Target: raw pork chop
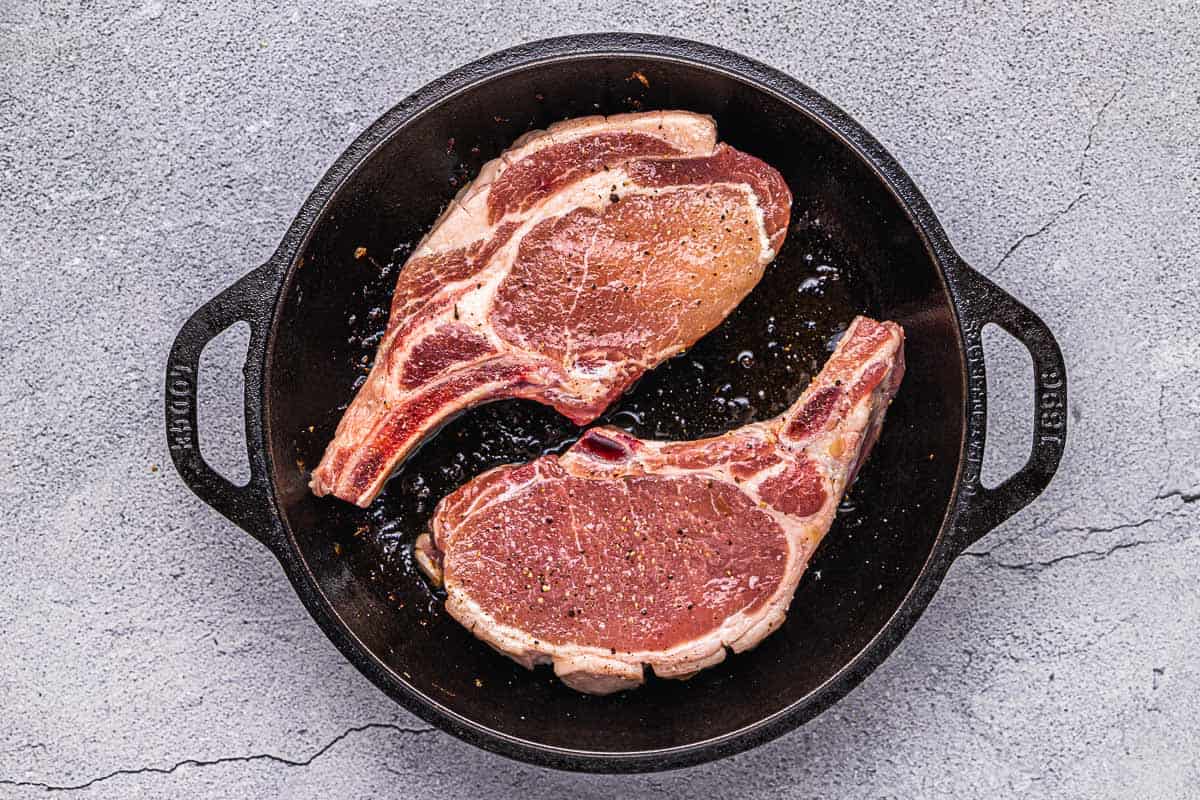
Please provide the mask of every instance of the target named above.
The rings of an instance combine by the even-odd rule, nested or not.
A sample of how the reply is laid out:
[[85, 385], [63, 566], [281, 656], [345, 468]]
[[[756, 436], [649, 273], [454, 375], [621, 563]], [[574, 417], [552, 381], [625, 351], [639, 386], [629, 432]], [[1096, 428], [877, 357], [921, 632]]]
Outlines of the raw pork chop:
[[376, 496], [393, 470], [420, 441], [456, 413], [490, 400], [517, 397], [544, 401], [580, 425], [593, 420], [646, 370], [683, 350], [722, 321], [756, 284], [783, 241], [790, 212], [790, 193], [780, 174], [766, 164], [716, 141], [715, 125], [709, 117], [674, 111], [585, 118], [564, 122], [522, 137], [460, 193], [403, 267], [394, 293], [389, 324], [369, 376], [345, 414], [311, 481], [311, 489], [365, 506]]
[[448, 612], [480, 639], [527, 667], [550, 662], [563, 682], [582, 692], [604, 694], [640, 685], [646, 664], [662, 677], [685, 678], [724, 659], [726, 646], [737, 653], [754, 647], [782, 623], [802, 572], [833, 520], [836, 507], [877, 438], [887, 408], [904, 374], [903, 331], [898, 324], [858, 317], [822, 371], [788, 412], [770, 421], [751, 424], [715, 438], [686, 442], [645, 441], [614, 428], [593, 428], [563, 455], [487, 471], [445, 498], [434, 512], [431, 535], [420, 536], [415, 553], [423, 570], [446, 586]]

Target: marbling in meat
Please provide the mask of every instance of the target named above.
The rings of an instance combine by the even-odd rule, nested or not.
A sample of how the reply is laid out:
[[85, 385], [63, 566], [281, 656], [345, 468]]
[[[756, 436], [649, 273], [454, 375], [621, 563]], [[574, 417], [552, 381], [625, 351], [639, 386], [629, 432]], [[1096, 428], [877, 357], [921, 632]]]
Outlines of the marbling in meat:
[[562, 681], [581, 691], [600, 694], [640, 685], [646, 665], [663, 677], [686, 677], [724, 660], [726, 647], [738, 652], [754, 647], [781, 624], [809, 558], [831, 526], [837, 506], [877, 438], [886, 410], [904, 374], [903, 331], [898, 324], [859, 317], [850, 325], [827, 364], [788, 412], [772, 420], [748, 425], [715, 438], [681, 442], [646, 441], [614, 428], [593, 428], [562, 456], [546, 456], [524, 465], [505, 466], [484, 473], [446, 497], [436, 509], [430, 530], [417, 541], [417, 563], [447, 588], [447, 611], [479, 638], [525, 666], [551, 662]]
[[369, 376], [345, 414], [312, 477], [311, 490], [365, 506], [371, 502], [396, 466], [431, 432], [463, 409], [499, 398], [531, 398], [550, 405], [579, 424], [591, 421], [648, 369], [688, 347], [722, 321], [755, 285], [783, 242], [792, 200], [781, 175], [763, 162], [718, 142], [711, 118], [677, 110], [571, 120], [522, 137], [460, 193], [400, 271], [387, 328]]

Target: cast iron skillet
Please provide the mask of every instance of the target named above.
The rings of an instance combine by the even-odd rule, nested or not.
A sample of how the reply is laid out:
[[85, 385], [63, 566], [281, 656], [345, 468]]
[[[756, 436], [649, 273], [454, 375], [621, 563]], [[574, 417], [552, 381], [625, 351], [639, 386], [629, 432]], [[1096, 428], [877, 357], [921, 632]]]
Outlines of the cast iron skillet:
[[[552, 39], [508, 50], [456, 70], [415, 93], [375, 123], [337, 160], [308, 199], [273, 257], [201, 308], [185, 324], [170, 353], [166, 381], [167, 440], [177, 469], [189, 488], [273, 551], [309, 612], [348, 659], [397, 702], [446, 731], [506, 756], [559, 768], [595, 771], [644, 771], [696, 764], [750, 748], [805, 722], [843, 696], [888, 655], [917, 619], [958, 553], [1040, 494], [1059, 464], [1065, 438], [1065, 372], [1060, 350], [1041, 319], [961, 261], [911, 179], [870, 135], [822, 96], [771, 68], [719, 48], [654, 36], [605, 34]], [[908, 371], [877, 447], [797, 592], [786, 625], [760, 646], [686, 682], [652, 681], [640, 690], [606, 698], [585, 697], [561, 686], [546, 669], [528, 673], [483, 646], [452, 621], [411, 567], [407, 547], [439, 497], [483, 468], [564, 447], [579, 432], [544, 406], [511, 400], [474, 410], [447, 427], [410, 460], [371, 510], [308, 493], [306, 466], [315, 464], [373, 348], [396, 268], [462, 182], [524, 131], [567, 117], [645, 108], [684, 108], [714, 115], [722, 139], [771, 163], [785, 175], [796, 198], [788, 241], [762, 283], [725, 324], [689, 352], [652, 372], [607, 417], [644, 436], [693, 438], [773, 415], [793, 399], [826, 358], [832, 340], [858, 311], [901, 322], [907, 331]], [[1033, 357], [1037, 390], [1032, 456], [1016, 474], [992, 490], [979, 483], [985, 438], [986, 384], [980, 328], [993, 322], [1024, 343]], [[204, 344], [239, 320], [252, 330], [245, 370], [245, 422], [251, 478], [245, 486], [232, 485], [202, 460], [196, 425], [196, 371]]]

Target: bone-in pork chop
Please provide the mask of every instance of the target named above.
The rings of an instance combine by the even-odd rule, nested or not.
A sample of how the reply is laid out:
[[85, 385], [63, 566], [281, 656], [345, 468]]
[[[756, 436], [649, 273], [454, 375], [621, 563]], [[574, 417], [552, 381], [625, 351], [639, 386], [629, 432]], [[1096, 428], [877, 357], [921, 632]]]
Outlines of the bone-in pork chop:
[[683, 112], [649, 112], [568, 121], [522, 137], [460, 193], [400, 271], [388, 325], [369, 376], [346, 412], [311, 479], [311, 490], [365, 506], [374, 499], [393, 470], [424, 438], [458, 412], [500, 398], [528, 398], [547, 403], [577, 423], [590, 422], [646, 370], [685, 349], [721, 322], [756, 284], [783, 241], [790, 213], [790, 193], [780, 174], [761, 161], [718, 142], [710, 117]]
[[417, 540], [416, 559], [426, 573], [445, 584], [448, 612], [480, 639], [527, 667], [550, 662], [563, 682], [580, 691], [603, 694], [640, 685], [646, 664], [662, 677], [685, 678], [724, 659], [727, 647], [738, 653], [753, 647], [781, 625], [808, 560], [832, 524], [836, 507], [877, 438], [887, 408], [904, 374], [903, 331], [898, 324], [859, 317], [853, 322], [822, 371], [788, 411], [773, 420], [751, 424], [714, 438], [687, 442], [646, 441], [614, 428], [593, 428], [563, 455], [543, 457], [526, 465], [501, 467], [484, 473], [446, 497], [434, 512], [431, 531]]

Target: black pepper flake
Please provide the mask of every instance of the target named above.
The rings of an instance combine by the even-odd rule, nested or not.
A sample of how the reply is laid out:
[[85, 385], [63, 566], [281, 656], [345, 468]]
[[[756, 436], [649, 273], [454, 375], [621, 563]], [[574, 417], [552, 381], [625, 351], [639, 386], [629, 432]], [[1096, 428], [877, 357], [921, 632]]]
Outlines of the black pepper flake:
[[615, 203], [619, 202], [620, 198], [618, 194], [612, 192], [609, 197], [610, 202], [615, 204]]

